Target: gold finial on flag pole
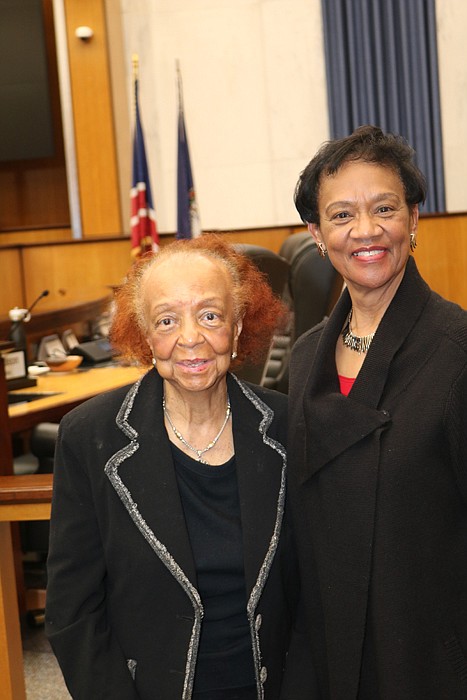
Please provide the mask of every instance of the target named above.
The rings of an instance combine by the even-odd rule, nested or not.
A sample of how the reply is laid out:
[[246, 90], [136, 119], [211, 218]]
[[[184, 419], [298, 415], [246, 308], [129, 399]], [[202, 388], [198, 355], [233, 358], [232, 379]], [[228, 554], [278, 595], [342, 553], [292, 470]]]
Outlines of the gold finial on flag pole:
[[133, 115], [136, 119], [137, 101], [137, 82], [139, 78], [139, 58], [138, 54], [134, 53], [132, 55], [132, 72], [133, 94]]
[[139, 55], [135, 53], [133, 54], [132, 55], [132, 62], [133, 76], [133, 80], [137, 80], [138, 79], [139, 65]]

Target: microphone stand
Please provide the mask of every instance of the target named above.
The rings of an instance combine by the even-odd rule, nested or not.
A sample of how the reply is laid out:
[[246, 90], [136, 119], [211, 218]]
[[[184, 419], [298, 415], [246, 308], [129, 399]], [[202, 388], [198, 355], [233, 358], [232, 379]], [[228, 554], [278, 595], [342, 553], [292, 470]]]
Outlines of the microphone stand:
[[[12, 329], [17, 323], [28, 322], [30, 319], [30, 313], [32, 310], [41, 299], [49, 295], [49, 290], [43, 290], [41, 293], [30, 306], [28, 309], [18, 309], [18, 311], [24, 311], [22, 317], [14, 320], [12, 324]], [[9, 312], [15, 311], [17, 309], [14, 309]], [[11, 328], [10, 331], [11, 333]]]
[[[22, 311], [24, 312], [20, 318], [13, 320], [9, 333], [9, 339], [13, 341], [17, 350], [23, 350], [25, 357], [25, 363], [27, 366], [27, 344], [24, 323], [30, 321], [30, 313], [32, 310], [41, 299], [49, 294], [49, 290], [44, 290], [33, 302], [28, 309], [18, 309], [18, 311]], [[16, 310], [14, 309], [10, 311], [10, 319], [12, 313]]]

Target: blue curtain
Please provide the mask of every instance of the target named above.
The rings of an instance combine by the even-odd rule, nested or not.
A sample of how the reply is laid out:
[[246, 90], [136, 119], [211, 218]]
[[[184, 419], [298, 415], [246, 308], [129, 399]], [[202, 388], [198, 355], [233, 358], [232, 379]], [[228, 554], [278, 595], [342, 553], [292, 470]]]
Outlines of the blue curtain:
[[445, 198], [437, 53], [435, 0], [322, 0], [326, 69], [331, 134], [333, 138], [349, 135], [359, 125], [370, 124], [380, 126], [383, 130], [402, 134], [417, 151], [417, 163], [428, 179], [428, 195], [424, 212], [441, 212], [445, 210]]

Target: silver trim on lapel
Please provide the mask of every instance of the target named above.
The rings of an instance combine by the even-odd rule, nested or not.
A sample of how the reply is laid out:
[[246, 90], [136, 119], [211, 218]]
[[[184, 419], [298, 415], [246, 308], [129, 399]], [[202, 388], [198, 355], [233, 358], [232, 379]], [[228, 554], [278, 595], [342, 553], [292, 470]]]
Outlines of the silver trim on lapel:
[[[111, 457], [105, 466], [104, 471], [135, 524], [155, 553], [182, 587], [190, 599], [194, 610], [194, 621], [188, 650], [182, 700], [190, 700], [192, 696], [197, 654], [204, 611], [199, 593], [170, 554], [164, 544], [159, 541], [140, 513], [137, 505], [133, 500], [129, 491], [123, 483], [118, 473], [119, 466], [139, 449], [138, 432], [129, 424], [128, 419], [141, 383], [145, 377], [141, 377], [129, 390], [116, 417], [116, 422], [118, 426], [130, 440], [130, 443]], [[273, 410], [262, 401], [253, 391], [234, 375], [231, 375], [245, 396], [263, 416], [258, 427], [264, 443], [282, 456], [281, 480], [277, 504], [275, 525], [269, 546], [247, 604], [247, 616], [249, 621], [255, 670], [258, 700], [264, 700], [264, 687], [261, 679], [264, 674], [261, 664], [261, 653], [258, 630], [255, 621], [255, 611], [267, 580], [278, 545], [284, 512], [286, 484], [286, 452], [283, 445], [265, 434], [275, 416]]]
[[241, 390], [246, 397], [263, 416], [258, 428], [262, 436], [263, 442], [281, 455], [283, 462], [281, 474], [281, 483], [279, 491], [277, 506], [277, 514], [272, 537], [255, 585], [252, 590], [247, 605], [247, 614], [249, 622], [251, 635], [258, 695], [258, 700], [264, 700], [264, 689], [262, 679], [264, 672], [261, 665], [261, 653], [258, 630], [255, 621], [255, 612], [269, 573], [278, 545], [284, 513], [286, 488], [286, 477], [287, 457], [285, 448], [282, 444], [266, 435], [267, 430], [272, 422], [274, 415], [272, 409], [259, 399], [253, 391], [234, 375], [232, 375], [237, 382]]
[[202, 603], [197, 589], [192, 585], [183, 571], [170, 554], [163, 543], [159, 541], [140, 513], [137, 505], [133, 500], [130, 493], [123, 483], [118, 473], [119, 466], [139, 449], [138, 433], [128, 422], [128, 417], [131, 411], [143, 377], [131, 387], [116, 417], [117, 426], [131, 439], [131, 443], [113, 455], [106, 464], [104, 470], [111, 483], [135, 524], [155, 553], [182, 587], [190, 599], [194, 610], [194, 621], [188, 650], [182, 700], [190, 700], [194, 681], [196, 656], [200, 638], [201, 624], [204, 612]]

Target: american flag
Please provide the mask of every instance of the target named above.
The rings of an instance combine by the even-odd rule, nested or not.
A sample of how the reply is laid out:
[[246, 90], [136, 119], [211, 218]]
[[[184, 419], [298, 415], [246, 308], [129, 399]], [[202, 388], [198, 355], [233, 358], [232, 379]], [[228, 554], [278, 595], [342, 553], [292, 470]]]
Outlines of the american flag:
[[195, 194], [184, 116], [181, 76], [179, 67], [177, 62], [178, 90], [178, 98], [179, 102], [178, 117], [178, 152], [177, 175], [177, 238], [193, 238], [198, 237], [201, 233], [200, 219]]
[[151, 191], [150, 181], [139, 109], [138, 88], [138, 78], [136, 74], [134, 80], [135, 122], [133, 144], [133, 172], [132, 187], [130, 191], [131, 211], [131, 252], [133, 257], [138, 258], [150, 251], [157, 251], [159, 247], [159, 239]]

